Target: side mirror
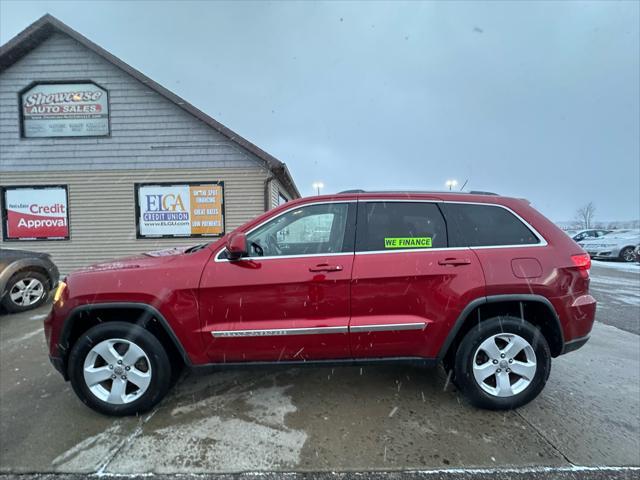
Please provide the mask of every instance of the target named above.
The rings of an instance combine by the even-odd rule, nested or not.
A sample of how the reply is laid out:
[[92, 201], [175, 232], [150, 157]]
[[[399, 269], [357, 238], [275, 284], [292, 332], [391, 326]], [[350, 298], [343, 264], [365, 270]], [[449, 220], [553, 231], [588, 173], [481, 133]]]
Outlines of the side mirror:
[[236, 260], [248, 254], [248, 251], [246, 235], [241, 232], [230, 235], [226, 243], [226, 248], [230, 260]]

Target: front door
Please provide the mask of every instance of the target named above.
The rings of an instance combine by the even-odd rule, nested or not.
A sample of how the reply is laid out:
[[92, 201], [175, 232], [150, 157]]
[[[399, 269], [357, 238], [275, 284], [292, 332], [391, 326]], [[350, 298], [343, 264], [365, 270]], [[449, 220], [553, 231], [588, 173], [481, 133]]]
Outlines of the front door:
[[449, 249], [445, 221], [436, 202], [361, 201], [358, 206], [357, 235], [352, 284], [352, 316], [350, 326], [352, 351], [354, 358], [405, 357], [433, 358], [465, 305], [473, 299], [484, 295], [484, 277], [478, 258], [469, 248]]
[[297, 361], [344, 358], [350, 358], [348, 331], [350, 279], [354, 255], [355, 202], [334, 202], [295, 207], [282, 213], [247, 233], [248, 256], [239, 260], [231, 261], [227, 259], [224, 250], [214, 257], [204, 271], [199, 294], [208, 354], [213, 362], [276, 361]]

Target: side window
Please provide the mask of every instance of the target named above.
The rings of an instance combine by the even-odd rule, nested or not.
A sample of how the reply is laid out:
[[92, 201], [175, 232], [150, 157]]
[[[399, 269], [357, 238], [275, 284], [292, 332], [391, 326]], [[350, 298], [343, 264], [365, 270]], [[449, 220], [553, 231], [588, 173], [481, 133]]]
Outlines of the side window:
[[450, 246], [458, 247], [475, 246], [492, 246], [538, 244], [539, 240], [527, 226], [508, 210], [500, 207], [488, 205], [444, 203], [443, 207], [448, 227]]
[[583, 232], [584, 233], [577, 234], [574, 238], [575, 241], [579, 241], [585, 239], [585, 238], [587, 235], [587, 233]]
[[361, 202], [358, 206], [358, 213], [356, 247], [356, 251], [390, 251], [400, 249], [431, 248], [441, 248], [447, 246], [446, 228], [444, 220], [436, 204], [424, 202]]
[[300, 255], [347, 252], [353, 250], [353, 228], [347, 228], [349, 221], [349, 212], [352, 207], [347, 203], [333, 203], [327, 204], [304, 206], [297, 208], [277, 217], [250, 233], [247, 237], [250, 257]]

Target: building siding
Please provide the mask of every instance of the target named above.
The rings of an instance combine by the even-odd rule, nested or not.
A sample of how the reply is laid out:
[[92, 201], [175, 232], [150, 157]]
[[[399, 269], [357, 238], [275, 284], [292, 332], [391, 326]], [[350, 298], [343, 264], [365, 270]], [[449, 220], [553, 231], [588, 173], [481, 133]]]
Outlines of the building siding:
[[[266, 168], [263, 161], [115, 66], [66, 35], [56, 33], [23, 58], [0, 74], [0, 171], [30, 171], [54, 168], [63, 170], [88, 169], [100, 170], [113, 169], [244, 167]], [[72, 81], [91, 80], [109, 91], [111, 137], [41, 139], [20, 137], [19, 110], [19, 92], [35, 81], [51, 81], [67, 80]]]
[[88, 172], [32, 172], [27, 176], [22, 173], [2, 173], [2, 185], [48, 185], [63, 184], [68, 185], [70, 240], [0, 242], [2, 248], [15, 248], [50, 253], [62, 272], [66, 273], [83, 266], [117, 257], [130, 255], [152, 250], [179, 245], [192, 245], [212, 239], [185, 238], [136, 239], [136, 229], [134, 183], [156, 182], [202, 182], [220, 180], [224, 181], [225, 209], [225, 228], [228, 232], [264, 211], [264, 182], [266, 175], [257, 168], [220, 168], [216, 169], [185, 169], [178, 172], [174, 169], [154, 170], [152, 176], [145, 171], [115, 170]]
[[286, 197], [288, 201], [291, 200], [291, 196], [284, 188], [278, 180], [273, 179], [270, 186], [271, 187], [270, 198], [270, 208], [274, 208], [274, 207], [278, 206], [279, 194], [280, 192]]
[[[68, 186], [70, 240], [1, 242], [2, 248], [19, 248], [50, 253], [62, 272], [66, 273], [83, 266], [113, 258], [171, 246], [196, 244], [200, 239], [136, 239], [134, 183], [206, 181], [225, 181], [225, 225], [227, 233], [265, 210], [264, 182], [271, 174], [264, 161], [65, 34], [55, 33], [34, 50], [0, 73], [0, 184], [4, 186], [64, 184]], [[110, 123], [110, 137], [64, 138], [20, 138], [19, 92], [36, 81], [62, 81], [92, 81], [109, 91]]]

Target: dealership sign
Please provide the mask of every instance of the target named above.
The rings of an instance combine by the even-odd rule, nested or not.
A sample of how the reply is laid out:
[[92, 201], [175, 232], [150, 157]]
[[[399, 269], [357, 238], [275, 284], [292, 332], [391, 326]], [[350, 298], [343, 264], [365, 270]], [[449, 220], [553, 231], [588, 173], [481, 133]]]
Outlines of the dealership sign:
[[93, 83], [38, 83], [20, 94], [21, 102], [22, 131], [23, 137], [59, 137], [104, 136], [109, 135], [109, 108], [107, 91]]
[[211, 183], [153, 184], [136, 184], [136, 195], [137, 227], [138, 237], [184, 237], [219, 236], [224, 234], [224, 193], [223, 182], [209, 182]]
[[68, 207], [67, 192], [66, 186], [47, 186], [45, 187], [6, 187], [2, 189], [4, 234], [4, 240], [69, 239]]

